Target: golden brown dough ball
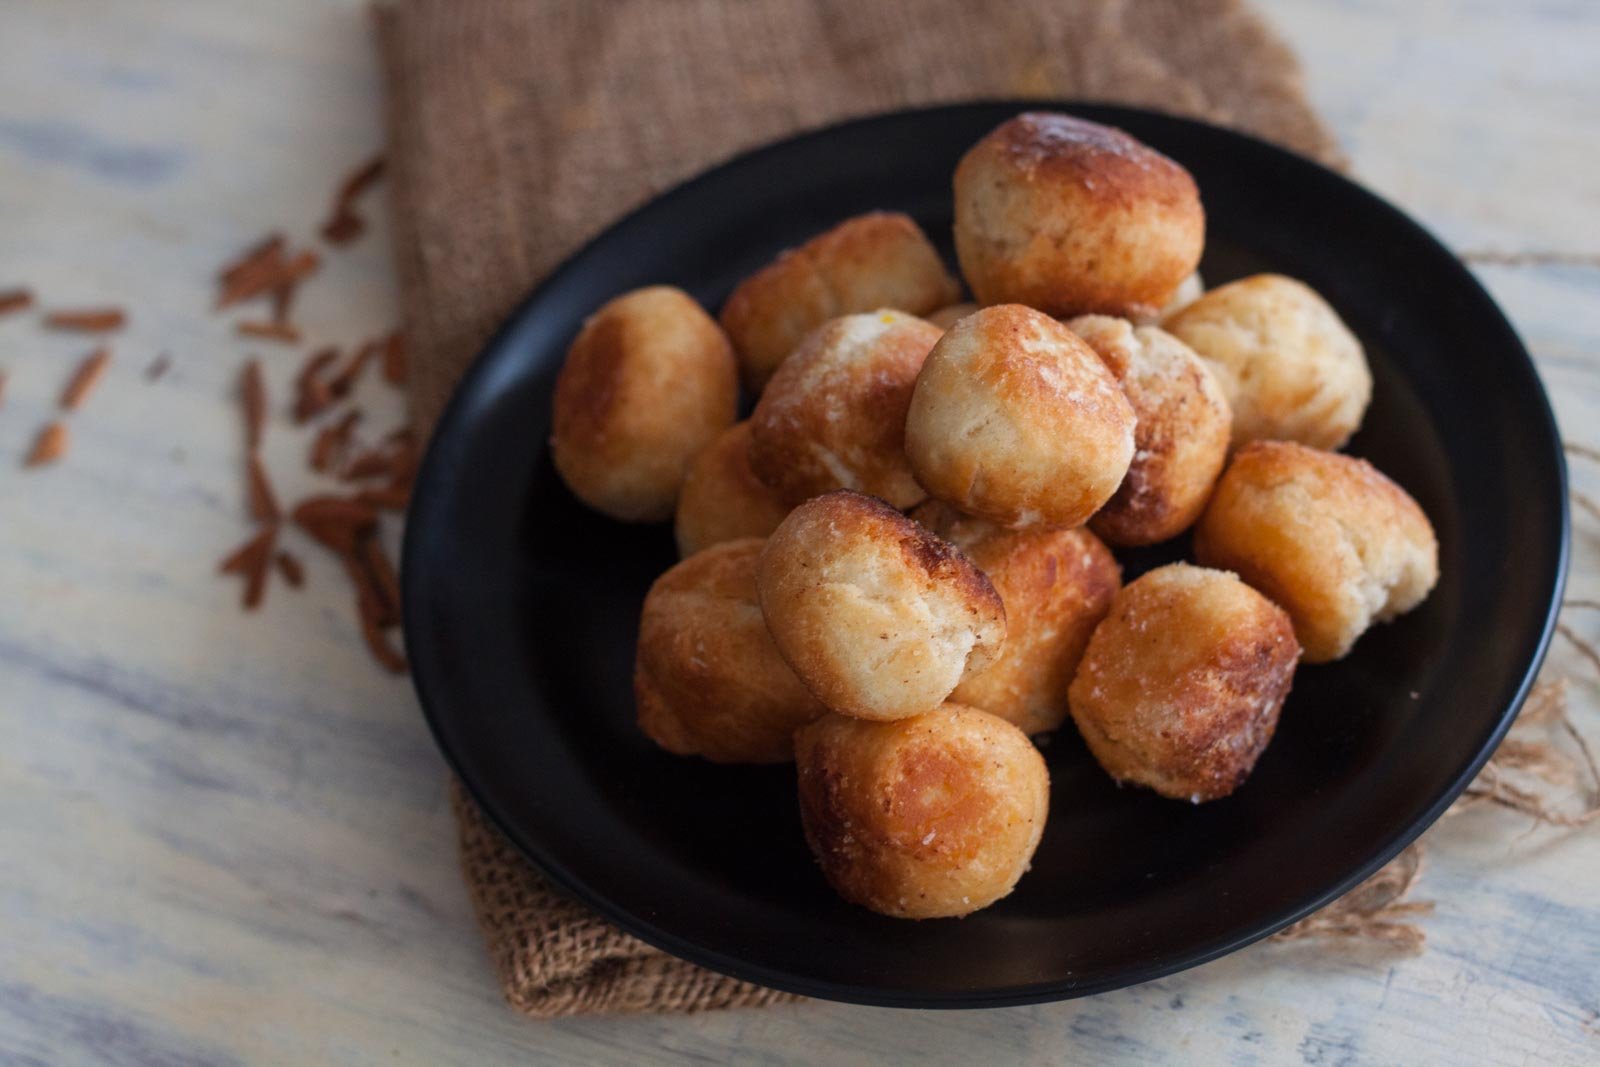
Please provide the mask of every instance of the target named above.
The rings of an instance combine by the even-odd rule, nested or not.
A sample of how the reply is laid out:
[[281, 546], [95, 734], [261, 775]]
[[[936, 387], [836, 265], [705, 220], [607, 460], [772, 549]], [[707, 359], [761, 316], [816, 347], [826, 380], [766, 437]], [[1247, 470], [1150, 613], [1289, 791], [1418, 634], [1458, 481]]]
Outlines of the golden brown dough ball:
[[680, 555], [686, 557], [719, 542], [746, 537], [767, 537], [788, 513], [789, 507], [755, 475], [750, 462], [750, 424], [745, 420], [729, 428], [695, 457], [687, 472], [677, 504], [675, 532]]
[[926, 320], [946, 331], [955, 322], [980, 309], [976, 303], [964, 302], [946, 306], [925, 316]]
[[728, 298], [719, 317], [739, 355], [745, 384], [759, 392], [786, 357], [815, 328], [833, 317], [888, 307], [920, 316], [958, 300], [960, 289], [931, 243], [913, 220], [901, 213], [873, 212], [847, 220], [796, 248], [782, 253], [775, 261], [743, 281]]
[[1136, 418], [1134, 456], [1116, 495], [1089, 521], [1092, 529], [1111, 544], [1129, 546], [1153, 544], [1177, 536], [1197, 520], [1226, 461], [1232, 416], [1220, 386], [1206, 364], [1185, 344], [1160, 329], [1105, 316], [1081, 316], [1066, 323], [1102, 358], [1119, 380]]
[[768, 540], [757, 576], [761, 606], [781, 655], [818, 697], [834, 711], [868, 719], [893, 720], [936, 708], [956, 686], [965, 672], [984, 669], [998, 653], [1005, 639], [1005, 610], [991, 582], [957, 549], [877, 499], [843, 490], [816, 497], [795, 509]]
[[979, 910], [1009, 894], [1030, 863], [1048, 817], [1049, 779], [1043, 758], [1019, 729], [995, 716], [953, 703], [907, 719], [884, 723], [829, 715], [801, 729], [795, 741], [801, 815], [806, 839], [826, 879], [844, 899], [891, 917], [918, 919], [961, 916]]
[[773, 376], [751, 416], [751, 464], [757, 475], [791, 505], [832, 489], [848, 488], [883, 498], [898, 508], [911, 507], [927, 495], [914, 478], [903, 447], [906, 412], [920, 367], [943, 331], [923, 320], [897, 311], [881, 310], [832, 319], [807, 336]]
[[1058, 316], [1095, 313], [1131, 316], [1156, 314], [1201, 260], [1205, 221], [1197, 187], [1186, 169], [1119, 130], [1058, 113], [1024, 113], [996, 128], [965, 153], [955, 172], [955, 240], [962, 271], [978, 302], [988, 304], [1015, 302]]
[[568, 487], [589, 506], [623, 521], [658, 521], [671, 517], [687, 467], [695, 455], [735, 420], [738, 388], [734, 357], [725, 334], [688, 294], [665, 285], [631, 291], [608, 302], [587, 320], [570, 347], [555, 384], [551, 446], [555, 467]]
[[1196, 529], [1195, 552], [1201, 563], [1233, 570], [1289, 612], [1308, 663], [1341, 659], [1370, 624], [1390, 620], [1422, 603], [1438, 579], [1438, 546], [1431, 523], [1413, 498], [1366, 461], [1286, 442], [1255, 442], [1236, 452]]
[[1123, 588], [1092, 638], [1070, 689], [1071, 715], [1098, 763], [1117, 780], [1146, 786], [1165, 796], [1197, 803], [1226, 796], [1245, 781], [1274, 732], [1283, 702], [1290, 689], [1299, 651], [1288, 614], [1230, 573], [1179, 563], [1152, 570]]
[[1312, 288], [1282, 275], [1261, 274], [1215, 288], [1165, 320], [1164, 328], [1194, 349], [1213, 368], [1233, 411], [1233, 447], [1258, 439], [1292, 440], [1320, 448], [1340, 448], [1359, 427], [1371, 397], [1372, 381], [1362, 345], [1333, 310]]
[[639, 727], [662, 747], [679, 755], [699, 755], [716, 762], [765, 763], [792, 759], [794, 730], [827, 711], [782, 660], [769, 634], [757, 600], [756, 573], [763, 540], [751, 538], [720, 543], [679, 562], [656, 581], [644, 601], [636, 659], [634, 686]]
[[971, 514], [1008, 526], [1081, 525], [1117, 491], [1133, 456], [1135, 417], [1120, 386], [1102, 361], [1081, 339], [1051, 317], [1018, 304], [984, 308], [956, 323], [931, 351], [917, 380], [906, 422], [906, 449], [918, 481], [935, 497]]
[[963, 514], [940, 502], [930, 501], [914, 511], [911, 517], [962, 550], [996, 587], [1006, 611], [1007, 635], [998, 658], [985, 669], [968, 674], [952, 693], [951, 700], [1001, 716], [1030, 735], [1057, 729], [1068, 716], [1067, 690], [1093, 629], [1105, 615], [1120, 584], [1120, 568], [1108, 549], [1087, 528], [1042, 527], [1015, 532]]

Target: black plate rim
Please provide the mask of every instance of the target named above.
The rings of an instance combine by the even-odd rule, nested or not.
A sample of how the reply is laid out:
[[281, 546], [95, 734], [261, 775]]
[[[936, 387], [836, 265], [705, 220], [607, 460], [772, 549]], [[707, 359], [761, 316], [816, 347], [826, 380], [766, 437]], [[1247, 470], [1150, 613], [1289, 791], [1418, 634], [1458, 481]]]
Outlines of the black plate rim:
[[[1299, 153], [1241, 131], [1152, 108], [1138, 108], [1081, 100], [987, 98], [878, 112], [813, 128], [738, 153], [668, 188], [619, 217], [565, 258], [523, 298], [469, 364], [441, 413], [418, 470], [401, 552], [402, 622], [411, 661], [411, 678], [429, 730], [457, 779], [492, 822], [554, 885], [641, 941], [683, 959], [737, 979], [809, 997], [870, 1006], [918, 1009], [969, 1009], [1028, 1005], [1088, 996], [1151, 981], [1216, 960], [1272, 935], [1317, 911], [1374, 874], [1431, 827], [1479, 773], [1509, 729], [1530, 692], [1552, 642], [1568, 574], [1571, 546], [1567, 464], [1554, 411], [1530, 353], [1498, 304], [1469, 269], [1431, 230], [1373, 191]], [[441, 723], [443, 697], [435, 686], [419, 611], [425, 568], [414, 565], [428, 538], [413, 534], [427, 525], [425, 517], [448, 462], [449, 444], [467, 428], [469, 400], [496, 361], [497, 355], [548, 289], [598, 243], [645, 212], [659, 211], [698, 185], [767, 155], [828, 138], [840, 131], [874, 124], [993, 108], [1061, 110], [1115, 125], [1121, 116], [1149, 116], [1205, 129], [1209, 134], [1276, 156], [1324, 181], [1331, 180], [1439, 254], [1454, 274], [1439, 283], [1460, 289], [1492, 317], [1517, 359], [1506, 369], [1526, 375], [1538, 402], [1538, 425], [1529, 432], [1546, 438], [1559, 491], [1557, 500], [1540, 502], [1555, 509], [1554, 572], [1540, 578], [1549, 584], [1549, 599], [1540, 627], [1526, 651], [1526, 666], [1474, 757], [1417, 819], [1372, 849], [1369, 858], [1323, 892], [1268, 919], [1250, 931], [1139, 968], [1137, 976], [1085, 981], [1051, 981], [996, 989], [949, 992], [905, 992], [796, 976], [752, 963], [700, 945], [661, 928], [595, 892], [533, 841], [469, 778]]]

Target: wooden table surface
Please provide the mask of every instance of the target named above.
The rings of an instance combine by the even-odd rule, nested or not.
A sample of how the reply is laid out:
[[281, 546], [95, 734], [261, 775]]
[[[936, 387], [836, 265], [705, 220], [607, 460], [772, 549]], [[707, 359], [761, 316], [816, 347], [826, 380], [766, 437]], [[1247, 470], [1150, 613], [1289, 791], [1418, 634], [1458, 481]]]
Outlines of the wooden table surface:
[[[275, 588], [258, 616], [239, 612], [237, 586], [214, 575], [216, 559], [243, 538], [240, 425], [231, 390], [242, 357], [257, 350], [281, 399], [299, 353], [240, 341], [208, 310], [215, 267], [270, 227], [310, 237], [337, 175], [381, 145], [379, 80], [362, 2], [10, 0], [0, 12], [0, 286], [26, 282], [53, 304], [123, 303], [134, 313], [100, 389], [71, 420], [72, 453], [52, 470], [22, 470], [20, 461], [87, 340], [41, 332], [29, 315], [0, 319], [0, 366], [11, 373], [0, 418], [0, 1056], [8, 1064], [608, 1063], [658, 1059], [824, 1063], [941, 1062], [1596, 1063], [1600, 1048], [1600, 832], [1560, 834], [1497, 811], [1454, 817], [1434, 832], [1421, 896], [1438, 901], [1420, 958], [1353, 957], [1318, 943], [1259, 945], [1193, 972], [1087, 1001], [984, 1012], [919, 1013], [816, 1003], [762, 1011], [531, 1023], [504, 1009], [458, 878], [443, 769], [406, 682], [375, 670], [352, 623], [348, 591], [333, 563], [302, 544], [312, 579], [303, 592]], [[1304, 56], [1312, 96], [1338, 129], [1361, 179], [1423, 219], [1457, 249], [1504, 254], [1515, 263], [1478, 268], [1536, 354], [1568, 437], [1600, 445], [1600, 4], [1282, 0], [1264, 5]], [[397, 313], [384, 227], [330, 258], [298, 315], [313, 337], [346, 344], [390, 327]], [[268, 430], [267, 459], [286, 498], [309, 491], [304, 435], [279, 417]], [[1579, 724], [1600, 737], [1596, 675], [1561, 646], [1549, 670], [1570, 675]], [[1578, 514], [1572, 593], [1600, 593], [1600, 523]], [[393, 390], [371, 383], [369, 411], [400, 418]], [[171, 353], [171, 373], [150, 383], [143, 371], [159, 352]], [[1575, 482], [1600, 495], [1600, 469], [1578, 463]], [[1572, 619], [1593, 637], [1600, 619]]]

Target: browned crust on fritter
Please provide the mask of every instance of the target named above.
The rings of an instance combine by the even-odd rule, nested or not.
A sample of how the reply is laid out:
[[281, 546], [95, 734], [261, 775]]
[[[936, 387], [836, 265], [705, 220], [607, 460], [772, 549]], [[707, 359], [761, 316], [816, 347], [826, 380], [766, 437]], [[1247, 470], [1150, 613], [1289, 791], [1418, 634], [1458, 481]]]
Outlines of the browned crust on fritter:
[[839, 278], [839, 272], [855, 270], [886, 254], [898, 252], [923, 283], [920, 288], [908, 286], [894, 305], [913, 316], [933, 311], [959, 299], [959, 286], [940, 263], [938, 254], [913, 219], [902, 213], [876, 211], [853, 217], [787, 251], [740, 283], [727, 299], [718, 318], [739, 352], [746, 385], [759, 391], [778, 365], [811, 329], [838, 315], [875, 310], [883, 301], [865, 303], [850, 292], [854, 278]]

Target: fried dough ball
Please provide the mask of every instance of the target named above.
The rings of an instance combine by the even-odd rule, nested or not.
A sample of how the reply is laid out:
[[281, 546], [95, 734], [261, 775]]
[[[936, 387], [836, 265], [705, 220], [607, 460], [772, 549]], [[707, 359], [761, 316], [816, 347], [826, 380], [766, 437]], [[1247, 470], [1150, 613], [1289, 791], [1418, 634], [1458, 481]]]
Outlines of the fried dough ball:
[[1120, 584], [1120, 568], [1105, 545], [1086, 528], [1041, 527], [1016, 532], [961, 514], [942, 502], [929, 501], [914, 511], [911, 517], [962, 550], [989, 578], [1000, 596], [1008, 619], [1006, 641], [997, 659], [984, 670], [968, 674], [952, 693], [951, 700], [1001, 716], [1030, 735], [1055, 730], [1068, 718], [1067, 689], [1094, 628], [1105, 615]]
[[695, 455], [735, 420], [738, 384], [732, 349], [722, 331], [688, 294], [665, 285], [635, 290], [609, 301], [587, 320], [570, 347], [555, 384], [551, 446], [555, 467], [568, 487], [589, 506], [623, 521], [658, 521], [671, 517], [687, 467]]
[[1136, 418], [1134, 457], [1115, 496], [1089, 520], [1091, 528], [1109, 543], [1126, 546], [1149, 545], [1177, 536], [1197, 520], [1227, 459], [1232, 414], [1212, 371], [1189, 347], [1160, 329], [1105, 316], [1081, 316], [1067, 323], [1105, 362], [1119, 380]]
[[1201, 563], [1230, 569], [1288, 610], [1308, 663], [1341, 659], [1371, 624], [1389, 620], [1421, 604], [1438, 580], [1438, 545], [1430, 522], [1416, 502], [1401, 488], [1364, 460], [1285, 442], [1255, 442], [1236, 452], [1196, 529], [1195, 552]]
[[750, 424], [745, 420], [729, 428], [695, 457], [687, 472], [677, 504], [675, 533], [680, 555], [686, 557], [719, 542], [746, 537], [768, 537], [790, 510], [755, 474], [750, 463]]
[[1179, 563], [1152, 570], [1121, 589], [1108, 615], [1095, 631], [1069, 692], [1073, 719], [1096, 760], [1119, 782], [1133, 782], [1172, 798], [1200, 802], [1225, 797], [1244, 782], [1273, 735], [1283, 702], [1290, 689], [1299, 651], [1288, 614], [1232, 574]]
[[756, 589], [757, 565], [764, 541], [756, 537], [719, 543], [678, 563], [656, 581], [645, 599], [637, 648], [634, 683], [638, 722], [642, 731], [667, 750], [682, 755], [699, 755], [716, 762], [751, 763], [783, 762], [793, 758], [793, 731], [827, 711], [780, 657], [761, 614]]
[[940, 328], [946, 330], [956, 322], [979, 309], [979, 305], [971, 302], [964, 302], [946, 306], [923, 317], [927, 320]]
[[873, 212], [847, 220], [791, 250], [741, 283], [727, 299], [719, 318], [738, 353], [745, 384], [758, 393], [793, 349], [816, 327], [834, 317], [888, 307], [919, 316], [959, 300], [960, 288], [927, 238], [911, 217], [899, 213]]
[[1233, 411], [1233, 447], [1258, 439], [1291, 440], [1319, 448], [1338, 449], [1359, 427], [1371, 397], [1372, 380], [1362, 345], [1333, 310], [1316, 292], [1296, 279], [1264, 273], [1215, 288], [1165, 320], [1163, 327], [1195, 350], [1214, 370]]
[[1118, 490], [1134, 453], [1135, 415], [1115, 378], [1091, 348], [1058, 321], [1030, 308], [1009, 304], [985, 308], [956, 322], [931, 351], [917, 380], [905, 426], [906, 450], [919, 483], [932, 495], [966, 512], [1008, 526], [1081, 525]]
[[756, 475], [791, 505], [832, 489], [847, 488], [880, 497], [899, 508], [910, 507], [927, 496], [913, 475], [903, 447], [906, 412], [919, 369], [943, 331], [923, 320], [890, 309], [832, 319], [807, 336], [773, 376], [751, 416], [751, 463]]
[[1155, 315], [1199, 264], [1204, 238], [1204, 215], [1197, 187], [1186, 169], [1120, 130], [1060, 114], [1037, 112], [1021, 114], [994, 129], [967, 152], [955, 170], [955, 242], [961, 269], [978, 302], [988, 304], [1015, 302], [1058, 316], [1094, 313], [1128, 316]]
[[762, 609], [779, 651], [804, 682], [832, 710], [862, 718], [886, 721], [935, 709], [957, 685], [965, 672], [982, 670], [994, 660], [1005, 639], [1005, 610], [991, 582], [957, 549], [877, 499], [843, 489], [817, 497], [794, 509], [769, 539], [759, 564], [758, 585]]
[[1030, 863], [1048, 818], [1049, 777], [1043, 758], [1019, 729], [995, 716], [952, 703], [897, 722], [869, 722], [831, 714], [801, 729], [795, 741], [801, 815], [806, 839], [827, 881], [844, 899], [891, 917], [918, 919], [962, 916], [979, 910], [1009, 894]]

